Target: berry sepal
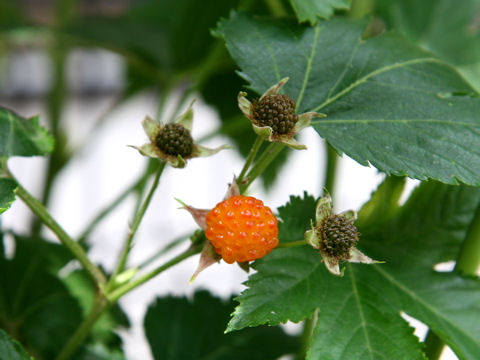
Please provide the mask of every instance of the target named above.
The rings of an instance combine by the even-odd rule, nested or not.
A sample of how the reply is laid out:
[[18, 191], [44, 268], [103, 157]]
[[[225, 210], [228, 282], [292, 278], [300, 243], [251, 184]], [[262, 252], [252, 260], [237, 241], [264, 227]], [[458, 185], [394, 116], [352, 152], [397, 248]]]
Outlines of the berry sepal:
[[296, 141], [293, 137], [301, 130], [309, 126], [310, 122], [313, 117], [325, 117], [326, 115], [314, 112], [309, 112], [297, 115], [295, 103], [291, 98], [286, 95], [280, 95], [279, 92], [289, 79], [287, 76], [271, 87], [258, 99], [251, 103], [247, 98], [247, 92], [239, 92], [238, 97], [238, 105], [243, 114], [252, 121], [252, 127], [255, 133], [266, 141], [273, 142], [278, 141], [296, 150], [306, 149], [306, 146]]
[[345, 268], [340, 269], [340, 262], [349, 262], [369, 264], [381, 263], [383, 262], [374, 260], [364, 254], [355, 247], [358, 241], [358, 231], [354, 224], [356, 217], [356, 213], [351, 210], [338, 214], [334, 214], [332, 207], [332, 202], [331, 198], [328, 194], [317, 202], [315, 224], [311, 224], [312, 229], [305, 232], [305, 240], [314, 248], [319, 250], [327, 270], [334, 275], [339, 276], [343, 276]]
[[148, 137], [150, 142], [140, 146], [130, 146], [136, 149], [143, 155], [148, 157], [161, 159], [176, 168], [185, 168], [187, 160], [197, 157], [205, 157], [215, 154], [221, 150], [229, 147], [224, 145], [214, 149], [208, 148], [195, 143], [191, 136], [191, 132], [193, 120], [193, 100], [186, 111], [182, 114], [172, 123], [162, 124], [147, 116], [145, 118], [142, 123], [143, 128]]
[[222, 259], [229, 264], [236, 262], [247, 272], [249, 262], [261, 258], [272, 251], [278, 244], [278, 221], [270, 208], [264, 205], [262, 201], [253, 197], [240, 195], [238, 185], [234, 179], [228, 190], [224, 200], [219, 203], [211, 210], [197, 209], [180, 201], [182, 208], [190, 213], [199, 227], [205, 231], [205, 236], [208, 240], [204, 246], [198, 267], [193, 276], [191, 282], [195, 279], [197, 275], [207, 267]]

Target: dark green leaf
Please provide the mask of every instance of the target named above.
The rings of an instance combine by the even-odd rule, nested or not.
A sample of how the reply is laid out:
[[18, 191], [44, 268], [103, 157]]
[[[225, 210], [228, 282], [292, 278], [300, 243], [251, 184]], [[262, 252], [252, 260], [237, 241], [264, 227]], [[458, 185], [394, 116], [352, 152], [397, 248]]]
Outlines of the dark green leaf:
[[192, 300], [172, 297], [159, 298], [149, 308], [146, 315], [144, 324], [147, 338], [149, 342], [155, 359], [201, 360], [241, 360], [245, 359], [254, 360], [273, 360], [285, 354], [295, 352], [298, 345], [297, 339], [287, 335], [279, 328], [262, 327], [255, 329], [249, 329], [233, 334], [224, 334], [225, 325], [233, 308], [233, 301], [226, 302], [214, 297], [204, 290], [195, 294]]
[[340, 9], [344, 10], [349, 9], [351, 4], [351, 0], [290, 0], [291, 4], [295, 11], [300, 22], [308, 21], [312, 24], [316, 24], [319, 18], [327, 19], [331, 17], [336, 9]]
[[[81, 310], [76, 300], [71, 295], [63, 283], [54, 275], [50, 271], [52, 265], [45, 264], [48, 258], [41, 250], [28, 256], [28, 248], [17, 242], [15, 257], [11, 259], [0, 258], [0, 274], [8, 274], [8, 276], [0, 276], [0, 327], [8, 329], [39, 359], [52, 359], [77, 328], [82, 319]], [[37, 239], [38, 244], [42, 241]]]
[[[414, 192], [409, 201], [380, 229], [373, 232], [360, 228], [361, 237], [359, 244], [363, 252], [375, 259], [384, 260], [386, 264], [376, 265], [347, 265], [344, 278], [334, 277], [325, 270], [319, 255], [310, 247], [277, 249], [252, 266], [258, 271], [245, 283], [248, 287], [237, 300], [241, 303], [236, 309], [228, 329], [233, 330], [266, 323], [273, 325], [289, 320], [298, 321], [308, 317], [315, 309], [319, 308], [319, 317], [308, 355], [309, 359], [327, 358], [331, 359], [354, 358], [376, 358], [376, 353], [390, 359], [423, 359], [421, 348], [411, 330], [400, 316], [402, 311], [420, 320], [432, 328], [456, 353], [460, 358], [473, 359], [480, 351], [480, 283], [478, 279], [465, 278], [455, 273], [437, 273], [432, 268], [438, 263], [455, 259], [480, 199], [480, 189], [463, 186], [454, 187], [431, 182], [424, 184]], [[282, 209], [282, 218], [296, 218], [299, 208], [293, 202]], [[306, 200], [305, 209], [311, 208], [311, 200]], [[297, 232], [305, 230], [300, 223]]]
[[145, 76], [150, 76], [153, 81], [164, 81], [176, 72], [188, 69], [200, 63], [211, 52], [214, 41], [210, 35], [210, 30], [215, 24], [219, 17], [227, 14], [229, 10], [237, 5], [238, 0], [219, 1], [209, 0], [204, 1], [188, 0], [147, 0], [133, 5], [123, 14], [116, 16], [101, 17], [81, 19], [65, 28], [64, 31], [75, 36], [75, 40], [86, 41], [92, 45], [105, 47], [124, 55], [131, 65], [141, 70]]
[[457, 0], [425, 0], [421, 1], [411, 0], [375, 0], [375, 11], [390, 28], [401, 32], [420, 45], [456, 66], [476, 87], [480, 90], [480, 37], [478, 17], [480, 9], [480, 2], [476, 0], [463, 0], [460, 7]]
[[283, 90], [296, 101], [299, 112], [320, 111], [327, 114], [328, 118], [313, 120], [312, 125], [337, 151], [345, 153], [363, 165], [371, 164], [388, 174], [405, 175], [420, 179], [432, 178], [448, 183], [480, 184], [479, 120], [480, 100], [471, 86], [463, 80], [453, 68], [391, 33], [362, 42], [363, 24], [343, 19], [338, 19], [311, 27], [303, 27], [291, 22], [252, 18], [235, 12], [229, 19], [221, 21], [216, 32], [225, 38], [230, 53], [242, 70], [242, 76], [248, 81], [255, 92], [261, 93], [284, 77], [291, 77]]
[[0, 359], [5, 360], [30, 360], [31, 358], [23, 348], [20, 343], [12, 339], [0, 328]]
[[9, 209], [11, 205], [15, 199], [15, 191], [17, 187], [17, 184], [15, 180], [6, 178], [0, 178], [0, 214]]
[[[96, 351], [101, 352], [103, 347], [107, 349], [121, 351], [122, 339], [114, 332], [121, 327], [129, 327], [129, 322], [127, 317], [118, 304], [112, 306], [109, 312], [102, 315], [93, 327], [88, 342], [91, 346], [82, 350], [79, 359], [84, 359], [89, 357], [84, 354], [93, 353]], [[93, 306], [96, 293], [95, 289], [89, 276], [84, 270], [78, 270], [69, 274], [64, 280], [71, 293], [77, 298], [82, 308], [85, 317]]]
[[54, 140], [43, 127], [39, 125], [38, 117], [34, 117], [27, 119], [22, 117], [7, 109], [0, 107], [0, 157], [21, 156], [26, 156], [45, 155], [51, 152], [54, 146]]

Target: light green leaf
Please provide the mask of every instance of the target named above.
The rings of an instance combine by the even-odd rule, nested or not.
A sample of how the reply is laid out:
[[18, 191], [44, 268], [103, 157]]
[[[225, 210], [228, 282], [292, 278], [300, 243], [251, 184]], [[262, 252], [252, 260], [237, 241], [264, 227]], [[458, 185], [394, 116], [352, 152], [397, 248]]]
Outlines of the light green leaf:
[[281, 328], [262, 327], [255, 329], [247, 329], [234, 334], [224, 334], [225, 325], [233, 308], [233, 301], [225, 302], [218, 298], [214, 297], [205, 291], [198, 291], [191, 300], [175, 297], [158, 298], [148, 309], [144, 323], [147, 338], [151, 347], [154, 359], [159, 360], [169, 359], [174, 360], [241, 360], [245, 359], [254, 360], [274, 360], [285, 354], [294, 353], [299, 345], [296, 337], [286, 335]]
[[339, 152], [345, 153], [363, 165], [370, 164], [387, 173], [421, 179], [430, 178], [453, 184], [459, 181], [469, 184], [480, 184], [480, 99], [473, 88], [451, 67], [430, 54], [411, 45], [398, 36], [387, 34], [365, 41], [361, 39], [364, 28], [362, 23], [340, 18], [311, 27], [303, 27], [291, 22], [254, 18], [234, 12], [229, 19], [219, 22], [217, 33], [223, 36], [231, 54], [241, 69], [241, 74], [257, 93], [261, 93], [287, 75], [290, 79], [283, 91], [296, 101], [298, 112], [317, 111], [327, 114], [327, 118], [312, 121], [312, 126]]
[[32, 156], [49, 154], [54, 149], [54, 140], [44, 128], [40, 126], [38, 117], [24, 118], [7, 109], [0, 107], [0, 157], [21, 156]]
[[316, 23], [320, 18], [327, 19], [331, 17], [336, 9], [346, 10], [350, 8], [351, 0], [290, 0], [290, 2], [295, 11], [300, 22], [309, 21], [312, 25]]
[[399, 200], [403, 192], [406, 181], [405, 177], [399, 177], [391, 176], [386, 178], [372, 195], [370, 200], [365, 204], [362, 207], [355, 225], [363, 229], [380, 226], [393, 217], [400, 208]]
[[[278, 249], [252, 265], [257, 271], [245, 284], [249, 287], [236, 299], [240, 302], [227, 329], [234, 330], [266, 323], [273, 325], [289, 320], [298, 321], [307, 318], [315, 309], [319, 308], [319, 315], [307, 359], [376, 358], [378, 353], [389, 359], [422, 359], [421, 346], [399, 314], [403, 311], [430, 326], [455, 352], [462, 359], [475, 359], [476, 354], [480, 353], [480, 283], [479, 279], [465, 278], [455, 273], [437, 273], [432, 268], [438, 263], [455, 259], [480, 200], [480, 189], [463, 186], [449, 186], [431, 182], [423, 185], [415, 191], [411, 198], [382, 228], [371, 231], [360, 228], [361, 237], [358, 245], [364, 253], [373, 258], [385, 260], [385, 264], [371, 265], [348, 264], [343, 278], [334, 277], [325, 270], [318, 253], [310, 247]], [[283, 208], [282, 219], [297, 218], [301, 203], [292, 203]], [[308, 198], [305, 202], [305, 210], [313, 206]], [[306, 226], [299, 223], [296, 231], [300, 232]]]
[[29, 360], [34, 359], [29, 356], [20, 343], [10, 338], [7, 333], [0, 329], [0, 358], [4, 360]]
[[6, 178], [0, 178], [0, 214], [9, 209], [11, 205], [15, 199], [15, 191], [17, 187], [17, 184], [15, 180]]

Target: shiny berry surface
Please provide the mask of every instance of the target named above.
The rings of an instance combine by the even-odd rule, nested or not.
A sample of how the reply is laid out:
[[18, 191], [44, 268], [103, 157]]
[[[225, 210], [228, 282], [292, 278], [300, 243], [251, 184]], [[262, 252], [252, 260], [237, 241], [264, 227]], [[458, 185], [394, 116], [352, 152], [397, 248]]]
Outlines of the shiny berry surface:
[[278, 223], [276, 218], [269, 207], [265, 206], [262, 201], [255, 198], [241, 195], [236, 195], [220, 203], [208, 213], [206, 219], [207, 227], [205, 233], [207, 239], [211, 242], [217, 253], [221, 255], [225, 262], [229, 263], [238, 262], [246, 262], [261, 258], [267, 254], [278, 245]]
[[340, 260], [341, 259], [348, 260], [350, 251], [350, 249], [358, 242], [358, 232], [352, 220], [343, 215], [331, 215], [324, 219], [318, 229], [316, 230], [320, 232], [322, 250], [329, 255]]
[[257, 126], [268, 126], [272, 128], [274, 134], [280, 134], [280, 135], [289, 133], [294, 127], [298, 119], [295, 109], [295, 103], [289, 96], [285, 95], [274, 94], [266, 96], [260, 101], [254, 99], [253, 106], [253, 115]]
[[179, 124], [174, 123], [170, 123], [165, 125], [158, 134], [156, 138], [156, 145], [166, 154], [176, 156], [180, 155], [185, 158], [192, 154], [194, 143], [191, 135], [189, 130]]

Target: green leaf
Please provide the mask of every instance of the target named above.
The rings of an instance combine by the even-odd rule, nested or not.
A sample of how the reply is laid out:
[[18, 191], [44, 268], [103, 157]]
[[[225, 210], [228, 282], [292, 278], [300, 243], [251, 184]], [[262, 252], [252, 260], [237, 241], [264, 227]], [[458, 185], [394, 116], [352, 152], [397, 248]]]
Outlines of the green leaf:
[[16, 181], [12, 179], [4, 178], [0, 177], [0, 214], [9, 209], [11, 205], [15, 200], [15, 191], [17, 187]]
[[211, 52], [214, 41], [210, 35], [210, 30], [215, 24], [219, 17], [227, 14], [230, 9], [238, 4], [238, 0], [217, 1], [209, 0], [199, 2], [194, 0], [148, 0], [132, 5], [125, 13], [115, 16], [108, 16], [82, 19], [70, 24], [62, 30], [68, 34], [75, 36], [71, 40], [96, 46], [104, 47], [117, 52], [124, 56], [131, 66], [139, 70], [144, 75], [143, 79], [134, 77], [142, 82], [150, 77], [151, 84], [165, 83], [167, 79], [181, 71], [187, 70], [201, 63]]
[[[309, 317], [315, 309], [319, 308], [319, 315], [307, 359], [376, 358], [378, 353], [389, 359], [422, 359], [421, 346], [399, 312], [404, 312], [427, 324], [451, 347], [460, 358], [475, 359], [480, 350], [480, 282], [478, 278], [465, 278], [456, 273], [440, 273], [433, 270], [435, 264], [455, 259], [480, 200], [480, 189], [463, 186], [449, 186], [432, 182], [421, 185], [412, 195], [408, 202], [396, 212], [395, 216], [380, 229], [369, 231], [360, 227], [361, 238], [359, 244], [361, 251], [375, 259], [384, 260], [386, 264], [376, 265], [347, 264], [344, 278], [331, 276], [325, 269], [318, 254], [311, 247], [277, 249], [253, 265], [257, 271], [245, 284], [249, 287], [236, 299], [240, 302], [227, 329], [234, 330], [266, 323], [273, 325], [289, 320], [298, 321]], [[298, 205], [287, 204], [284, 208], [282, 218], [296, 218], [299, 210]], [[311, 200], [305, 200], [305, 209], [311, 208]], [[300, 223], [297, 232], [302, 231]]]
[[10, 338], [7, 333], [0, 329], [0, 358], [4, 360], [27, 360], [34, 359], [29, 356], [20, 343]]
[[458, 2], [454, 0], [426, 0], [422, 1], [410, 0], [376, 0], [375, 5], [375, 11], [387, 25], [388, 28], [401, 32], [424, 48], [430, 51], [454, 65], [480, 90], [480, 33], [478, 29], [478, 12], [480, 8], [480, 2], [476, 0], [462, 0], [462, 6], [458, 6]]
[[[118, 304], [114, 304], [111, 309], [99, 318], [93, 327], [88, 340], [89, 347], [82, 349], [79, 359], [85, 358], [87, 353], [103, 352], [102, 348], [113, 350], [121, 353], [121, 349], [122, 341], [120, 337], [116, 332], [119, 328], [126, 328], [130, 326], [128, 318]], [[71, 293], [77, 298], [83, 311], [84, 317], [88, 314], [94, 303], [96, 291], [88, 274], [83, 270], [76, 270], [69, 274], [64, 280]]]
[[327, 19], [331, 17], [336, 9], [347, 10], [349, 9], [351, 4], [351, 0], [290, 0], [291, 5], [295, 11], [300, 22], [309, 21], [313, 25], [318, 22], [319, 18]]
[[34, 354], [40, 358], [52, 359], [77, 328], [82, 320], [81, 310], [76, 300], [71, 295], [63, 283], [51, 271], [53, 264], [47, 264], [49, 255], [41, 250], [44, 245], [41, 240], [37, 239], [39, 246], [39, 251], [29, 255], [28, 247], [22, 246], [21, 242], [17, 242], [14, 259], [0, 258], [0, 274], [8, 274], [8, 276], [0, 276], [0, 327], [8, 329]]
[[0, 107], [0, 157], [21, 156], [32, 156], [49, 154], [54, 149], [54, 140], [43, 127], [40, 126], [38, 117], [24, 118], [7, 109]]
[[403, 177], [390, 176], [386, 178], [372, 195], [370, 200], [362, 206], [361, 210], [358, 214], [358, 219], [356, 222], [356, 226], [364, 229], [378, 227], [382, 225], [393, 217], [399, 209], [400, 207], [399, 201], [405, 187], [406, 179]]
[[282, 355], [295, 352], [298, 345], [298, 339], [287, 335], [279, 328], [262, 327], [255, 329], [249, 329], [233, 334], [224, 334], [225, 325], [233, 308], [233, 301], [225, 302], [218, 298], [214, 297], [205, 291], [198, 291], [191, 300], [175, 297], [158, 298], [148, 309], [144, 323], [147, 338], [150, 344], [155, 359], [202, 360], [238, 360], [242, 359], [257, 360], [274, 360]]
[[469, 184], [480, 184], [480, 155], [478, 151], [480, 127], [480, 100], [472, 87], [451, 67], [393, 34], [387, 34], [365, 41], [361, 39], [365, 26], [361, 23], [338, 18], [309, 28], [290, 22], [255, 18], [233, 12], [230, 19], [219, 22], [217, 34], [223, 35], [230, 53], [242, 70], [242, 75], [257, 93], [261, 93], [285, 76], [290, 78], [283, 91], [295, 100], [299, 112], [320, 111], [327, 114], [327, 118], [312, 121], [312, 126], [339, 152], [345, 153], [363, 165], [372, 165], [387, 173], [421, 179], [430, 178], [453, 184], [459, 181]]

